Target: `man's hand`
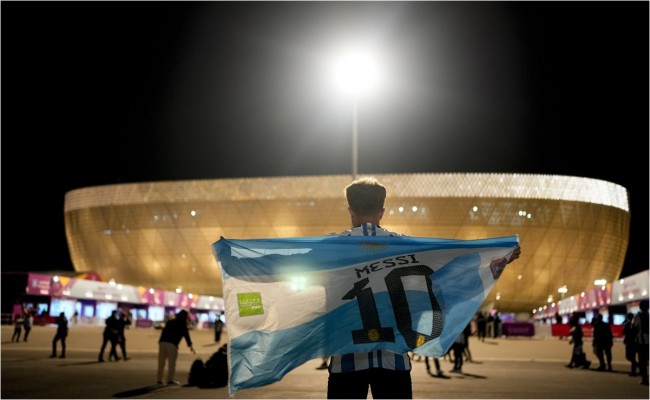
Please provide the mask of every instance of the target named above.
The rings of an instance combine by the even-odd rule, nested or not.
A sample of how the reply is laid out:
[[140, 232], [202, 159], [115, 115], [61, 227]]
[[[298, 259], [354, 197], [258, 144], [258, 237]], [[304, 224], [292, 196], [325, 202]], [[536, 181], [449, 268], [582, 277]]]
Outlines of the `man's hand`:
[[519, 247], [517, 247], [513, 252], [509, 260], [508, 259], [508, 264], [515, 260], [519, 258], [521, 253], [521, 248]]

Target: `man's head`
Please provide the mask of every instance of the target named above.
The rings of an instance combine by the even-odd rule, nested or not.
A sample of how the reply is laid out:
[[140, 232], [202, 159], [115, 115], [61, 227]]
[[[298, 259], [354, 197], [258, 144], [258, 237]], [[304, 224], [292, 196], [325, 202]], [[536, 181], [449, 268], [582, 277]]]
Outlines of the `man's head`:
[[640, 310], [645, 312], [648, 311], [649, 302], [648, 299], [643, 299], [639, 304], [639, 306]]
[[187, 319], [188, 315], [188, 312], [185, 310], [181, 310], [176, 314], [176, 318], [185, 319]]
[[353, 225], [356, 225], [367, 222], [378, 224], [383, 216], [384, 210], [384, 204], [386, 196], [386, 188], [373, 177], [359, 179], [354, 181], [345, 188], [345, 194], [348, 204], [348, 209], [352, 218]]

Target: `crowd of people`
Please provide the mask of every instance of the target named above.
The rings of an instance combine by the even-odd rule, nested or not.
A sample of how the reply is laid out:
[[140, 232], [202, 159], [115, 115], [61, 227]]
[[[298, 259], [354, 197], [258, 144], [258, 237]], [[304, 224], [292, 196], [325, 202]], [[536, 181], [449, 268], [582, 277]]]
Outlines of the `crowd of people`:
[[[636, 314], [632, 313], [627, 313], [622, 332], [625, 349], [625, 357], [630, 363], [630, 370], [629, 375], [633, 377], [640, 376], [642, 385], [648, 385], [648, 354], [649, 350], [648, 327], [648, 299], [643, 299], [639, 304], [639, 310]], [[602, 314], [596, 314], [591, 321], [593, 327], [592, 340], [592, 350], [599, 363], [596, 371], [613, 371], [612, 362], [612, 349], [614, 342], [612, 330], [609, 322], [605, 321]], [[565, 367], [589, 369], [592, 362], [588, 359], [583, 347], [584, 341], [584, 334], [577, 314], [572, 314], [569, 320], [570, 330], [568, 343], [572, 345], [571, 360]]]

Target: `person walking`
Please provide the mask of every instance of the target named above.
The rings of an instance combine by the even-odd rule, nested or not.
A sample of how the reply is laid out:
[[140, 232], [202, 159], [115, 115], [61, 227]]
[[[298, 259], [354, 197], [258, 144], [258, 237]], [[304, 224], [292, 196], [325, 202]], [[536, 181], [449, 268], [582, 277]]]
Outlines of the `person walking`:
[[637, 333], [635, 328], [633, 325], [634, 314], [630, 312], [626, 316], [622, 333], [624, 337], [623, 341], [625, 348], [625, 357], [631, 364], [630, 376], [637, 376], [637, 367], [636, 340]]
[[583, 332], [579, 323], [579, 319], [575, 314], [570, 317], [569, 324], [571, 326], [569, 334], [571, 338], [568, 343], [573, 346], [571, 359], [568, 365], [565, 366], [568, 368], [574, 368], [583, 367], [583, 369], [588, 369], [591, 364], [591, 361], [586, 360], [586, 356], [583, 350]]
[[598, 371], [612, 371], [612, 354], [611, 350], [613, 345], [613, 336], [609, 323], [604, 321], [602, 314], [597, 314], [595, 318], [595, 322], [593, 325], [593, 345], [594, 351], [599, 361]]
[[[396, 353], [386, 350], [376, 350], [368, 353], [352, 353], [340, 355], [332, 355], [330, 359], [327, 393], [327, 399], [366, 399], [370, 390], [373, 398], [412, 399], [411, 360], [408, 353]], [[386, 188], [374, 178], [369, 177], [355, 180], [344, 189], [345, 196], [347, 201], [352, 228], [340, 233], [339, 236], [406, 236], [387, 230], [379, 225], [385, 210]], [[513, 254], [509, 262], [519, 258], [520, 250], [518, 247]]]
[[190, 336], [188, 328], [188, 312], [185, 310], [180, 310], [173, 319], [166, 322], [161, 334], [159, 341], [157, 380], [157, 384], [163, 384], [163, 374], [166, 363], [168, 368], [167, 375], [167, 385], [176, 385], [181, 384], [173, 378], [175, 378], [175, 370], [178, 353], [178, 346], [183, 337], [191, 351], [195, 354]]
[[64, 312], [61, 312], [59, 316], [56, 318], [55, 322], [57, 325], [57, 330], [52, 342], [52, 353], [49, 358], [55, 358], [57, 355], [57, 342], [60, 341], [61, 343], [61, 354], [59, 358], [66, 358], [66, 340], [68, 333], [68, 321], [66, 317]]
[[33, 325], [33, 315], [30, 309], [26, 309], [25, 311], [24, 322], [24, 328], [25, 330], [23, 339], [26, 343], [27, 340]]
[[102, 338], [102, 342], [98, 358], [98, 362], [104, 362], [104, 352], [107, 344], [110, 343], [109, 361], [113, 360], [117, 361], [121, 358], [118, 357], [116, 349], [119, 337], [119, 322], [117, 318], [117, 310], [113, 310], [110, 315], [105, 321], [105, 327], [103, 331]]

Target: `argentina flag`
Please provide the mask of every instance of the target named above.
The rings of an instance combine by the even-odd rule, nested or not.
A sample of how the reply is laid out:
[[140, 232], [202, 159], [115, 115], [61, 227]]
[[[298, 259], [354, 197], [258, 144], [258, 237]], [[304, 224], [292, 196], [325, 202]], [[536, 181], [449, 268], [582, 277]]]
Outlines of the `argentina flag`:
[[215, 256], [222, 269], [224, 302], [229, 339], [230, 395], [239, 390], [262, 386], [281, 380], [284, 375], [309, 360], [325, 356], [382, 349], [398, 353], [410, 351], [425, 356], [442, 357], [482, 304], [504, 269], [513, 252], [519, 245], [517, 236], [471, 240], [462, 240], [392, 236], [321, 236], [311, 237], [239, 240], [222, 238], [213, 244]]

